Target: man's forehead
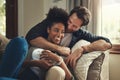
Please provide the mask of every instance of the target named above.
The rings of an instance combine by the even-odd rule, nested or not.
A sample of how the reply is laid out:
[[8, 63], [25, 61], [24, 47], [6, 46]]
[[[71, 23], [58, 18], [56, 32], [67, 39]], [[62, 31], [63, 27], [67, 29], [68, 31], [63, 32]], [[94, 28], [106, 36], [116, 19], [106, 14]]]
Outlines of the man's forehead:
[[78, 18], [76, 13], [74, 13], [69, 17], [73, 17], [71, 18], [77, 19]]
[[76, 13], [75, 13], [71, 15], [69, 19], [72, 23], [73, 24], [77, 26], [80, 26], [81, 24], [81, 20], [78, 18]]

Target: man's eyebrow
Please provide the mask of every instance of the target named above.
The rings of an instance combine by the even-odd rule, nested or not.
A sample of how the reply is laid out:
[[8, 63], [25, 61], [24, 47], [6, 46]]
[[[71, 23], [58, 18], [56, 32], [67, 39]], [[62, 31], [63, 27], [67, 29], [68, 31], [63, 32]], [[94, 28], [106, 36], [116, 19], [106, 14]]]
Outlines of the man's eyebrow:
[[69, 21], [72, 22], [71, 18], [70, 17]]

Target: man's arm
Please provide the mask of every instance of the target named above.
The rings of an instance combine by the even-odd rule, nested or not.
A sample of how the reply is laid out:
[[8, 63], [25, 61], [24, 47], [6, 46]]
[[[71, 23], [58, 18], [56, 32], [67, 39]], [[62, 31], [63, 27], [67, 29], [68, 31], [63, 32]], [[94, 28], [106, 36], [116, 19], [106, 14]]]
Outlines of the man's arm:
[[99, 51], [104, 51], [109, 49], [113, 46], [112, 45], [104, 40], [100, 39], [102, 40], [99, 40], [95, 41], [88, 45], [84, 46], [82, 46], [82, 47], [84, 51], [82, 52], [86, 52]]
[[46, 49], [57, 52], [62, 55], [67, 56], [70, 54], [70, 48], [66, 47], [63, 47], [52, 43], [48, 41], [42, 37], [37, 37], [37, 38], [30, 40], [30, 44], [33, 46], [42, 48]]
[[78, 36], [78, 40], [81, 39], [85, 40], [89, 42], [90, 42], [92, 43], [86, 46], [81, 47], [86, 51], [83, 52], [87, 52], [98, 51], [104, 51], [111, 48], [112, 46], [110, 40], [108, 38], [100, 36], [97, 36], [91, 33], [90, 33], [87, 31], [81, 29], [77, 32], [75, 33], [79, 34], [76, 36]]
[[71, 66], [73, 69], [76, 65], [77, 61], [81, 56], [82, 54], [87, 52], [88, 54], [88, 52], [97, 51], [104, 51], [111, 48], [111, 44], [107, 42], [104, 40], [99, 40], [95, 41], [90, 44], [83, 46], [82, 46], [75, 50], [72, 54], [67, 57], [65, 61], [66, 61], [66, 64]]

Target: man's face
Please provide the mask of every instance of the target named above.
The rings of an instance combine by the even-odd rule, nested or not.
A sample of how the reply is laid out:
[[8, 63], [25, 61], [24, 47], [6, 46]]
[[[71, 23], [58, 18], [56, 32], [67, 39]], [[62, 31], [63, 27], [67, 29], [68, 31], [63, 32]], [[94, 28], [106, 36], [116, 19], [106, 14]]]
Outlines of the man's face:
[[60, 43], [62, 38], [64, 37], [65, 27], [62, 23], [57, 23], [53, 24], [54, 25], [50, 28], [48, 28], [47, 32], [48, 30], [48, 40], [53, 43], [55, 44], [59, 44]]
[[78, 18], [76, 13], [74, 13], [69, 17], [68, 24], [67, 32], [71, 32], [69, 33], [74, 32], [80, 29], [83, 22], [82, 20]]

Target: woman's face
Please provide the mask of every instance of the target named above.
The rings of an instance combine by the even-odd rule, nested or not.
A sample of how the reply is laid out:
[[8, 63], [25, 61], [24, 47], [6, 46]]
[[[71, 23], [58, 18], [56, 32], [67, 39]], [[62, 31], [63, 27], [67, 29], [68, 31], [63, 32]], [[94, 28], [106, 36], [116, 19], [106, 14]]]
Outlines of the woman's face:
[[47, 29], [48, 35], [48, 41], [49, 41], [55, 44], [59, 44], [60, 43], [62, 38], [64, 37], [65, 27], [62, 23], [55, 23], [51, 26], [52, 27]]

